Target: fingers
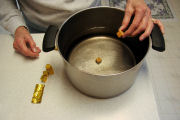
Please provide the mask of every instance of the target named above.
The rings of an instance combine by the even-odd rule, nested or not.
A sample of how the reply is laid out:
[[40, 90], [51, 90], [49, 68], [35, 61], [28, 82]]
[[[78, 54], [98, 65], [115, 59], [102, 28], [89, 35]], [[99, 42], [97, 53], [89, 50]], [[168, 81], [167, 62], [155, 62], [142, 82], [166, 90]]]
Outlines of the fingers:
[[36, 47], [37, 52], [40, 53], [41, 51], [39, 47]]
[[13, 47], [17, 50], [16, 51], [24, 55], [25, 56], [34, 58], [39, 56], [39, 53], [35, 52], [37, 53], [32, 52], [31, 49], [30, 50], [27, 46], [28, 42], [27, 41], [23, 39], [19, 39], [19, 41], [15, 43], [16, 45], [16, 47]]
[[163, 25], [161, 21], [157, 19], [152, 19], [153, 23], [158, 25], [160, 29], [163, 34], [165, 33], [165, 30]]
[[151, 18], [150, 20], [149, 18], [148, 24], [145, 31], [139, 38], [140, 41], [142, 41], [151, 34], [152, 28], [153, 30], [154, 25]]
[[25, 38], [27, 39], [25, 40], [28, 45], [29, 43], [31, 51], [35, 53], [37, 52], [38, 53], [42, 52], [41, 51], [39, 47], [36, 47], [36, 45], [32, 38], [33, 37], [27, 37], [29, 38]]
[[[164, 27], [160, 20], [152, 19], [151, 15], [151, 11], [148, 7], [144, 1], [145, 0], [128, 0], [126, 5], [125, 14], [122, 24], [120, 28], [121, 31], [127, 30], [124, 33], [123, 38], [130, 36], [135, 36], [142, 33], [142, 34], [139, 38], [140, 40], [144, 40], [145, 38], [149, 36], [154, 26], [154, 24], [157, 24], [160, 28], [161, 31], [164, 35]], [[135, 15], [135, 16], [130, 26], [129, 25], [131, 18], [134, 13]], [[128, 25], [130, 27], [127, 29]]]
[[150, 15], [151, 15], [150, 11], [147, 11], [146, 14], [142, 20], [138, 27], [131, 35], [131, 36], [135, 36], [138, 35], [138, 34], [143, 32], [143, 30], [144, 32], [148, 24], [149, 19], [151, 18]]
[[134, 10], [128, 7], [126, 7], [125, 13], [122, 24], [120, 28], [121, 31], [123, 31], [128, 27], [129, 23], [134, 11], [132, 11]]
[[24, 39], [24, 42], [23, 40], [21, 44], [19, 44], [20, 51], [24, 56], [31, 57], [37, 57], [40, 55], [38, 53], [30, 51], [32, 50], [27, 47], [27, 43]]
[[[144, 26], [147, 25], [147, 22], [146, 22], [149, 17], [150, 13], [150, 10], [147, 8], [143, 7], [140, 9], [141, 8], [137, 8], [135, 12], [135, 16], [132, 23], [126, 32], [125, 32], [123, 37], [132, 36], [134, 35], [132, 34], [138, 34], [143, 28], [144, 30]], [[137, 27], [140, 27], [138, 31], [135, 31], [139, 28]], [[139, 26], [140, 25], [142, 26]]]
[[28, 43], [30, 46], [30, 50], [31, 48], [32, 52], [36, 53], [37, 52], [36, 47], [36, 45], [34, 41], [33, 41], [31, 36], [27, 36], [25, 39], [26, 43]]
[[20, 29], [17, 29], [15, 33], [15, 37], [13, 45], [14, 49], [18, 52], [25, 56], [35, 58], [39, 56], [39, 53], [42, 51], [37, 47], [36, 46], [36, 45], [31, 36], [27, 30], [23, 28], [18, 28]]
[[16, 52], [20, 51], [20, 49], [18, 45], [17, 45], [15, 41], [13, 44], [13, 46], [16, 51]]

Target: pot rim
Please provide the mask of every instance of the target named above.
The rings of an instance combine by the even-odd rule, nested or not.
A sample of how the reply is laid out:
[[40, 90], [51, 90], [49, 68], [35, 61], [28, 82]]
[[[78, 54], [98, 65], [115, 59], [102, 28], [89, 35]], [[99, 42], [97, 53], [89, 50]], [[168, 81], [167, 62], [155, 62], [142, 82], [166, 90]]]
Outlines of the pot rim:
[[94, 74], [87, 72], [84, 71], [77, 68], [68, 62], [64, 57], [60, 51], [58, 41], [60, 31], [61, 33], [62, 28], [67, 22], [68, 21], [74, 16], [77, 14], [90, 9], [106, 8], [109, 8], [116, 9], [120, 10], [124, 12], [125, 11], [121, 9], [116, 7], [102, 6], [95, 6], [97, 7], [92, 7], [83, 9], [77, 12], [76, 12], [67, 18], [59, 28], [58, 32], [57, 32], [55, 40], [56, 42], [57, 48], [58, 46], [58, 51], [61, 56], [66, 64], [70, 65], [71, 67], [85, 74], [87, 74], [93, 76], [98, 76], [105, 77], [114, 76], [118, 75], [125, 74], [128, 72], [132, 71], [134, 69], [140, 64], [143, 62], [149, 51], [151, 44], [152, 44], [150, 36], [148, 37], [149, 39], [149, 45], [146, 53], [143, 58], [140, 62], [129, 69], [125, 71], [117, 73], [111, 74]]

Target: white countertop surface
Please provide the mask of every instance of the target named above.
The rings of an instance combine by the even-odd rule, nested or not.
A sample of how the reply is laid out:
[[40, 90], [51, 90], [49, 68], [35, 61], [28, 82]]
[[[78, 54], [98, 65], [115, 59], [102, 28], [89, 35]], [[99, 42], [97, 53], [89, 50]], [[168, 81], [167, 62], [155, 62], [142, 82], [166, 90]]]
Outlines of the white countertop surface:
[[[152, 71], [153, 68], [160, 69], [155, 66], [150, 62], [152, 57], [156, 57], [156, 55], [150, 55], [152, 50], [151, 49], [149, 53], [141, 68], [136, 80], [133, 86], [129, 90], [122, 94], [114, 98], [108, 99], [96, 99], [82, 94], [74, 88], [65, 76], [63, 67], [64, 63], [61, 57], [57, 51], [53, 51], [48, 53], [41, 52], [39, 59], [29, 59], [22, 56], [14, 51], [13, 47], [13, 38], [9, 35], [0, 35], [0, 100], [0, 120], [38, 120], [36, 119], [43, 120], [102, 120], [159, 120], [155, 98], [153, 90], [152, 83], [151, 83], [153, 78]], [[36, 84], [40, 83], [40, 78], [45, 67], [46, 64], [50, 64], [53, 66], [55, 73], [54, 75], [49, 77], [45, 87], [43, 96], [41, 104], [32, 104], [31, 101], [34, 89]], [[32, 35], [38, 46], [42, 47], [42, 41], [44, 34], [34, 34]]]

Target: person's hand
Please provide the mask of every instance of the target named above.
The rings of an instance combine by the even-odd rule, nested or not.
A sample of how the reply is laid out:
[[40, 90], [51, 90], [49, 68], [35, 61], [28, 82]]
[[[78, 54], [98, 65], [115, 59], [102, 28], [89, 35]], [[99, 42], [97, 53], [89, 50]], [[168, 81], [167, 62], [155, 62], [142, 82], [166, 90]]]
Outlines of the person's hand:
[[13, 46], [16, 51], [24, 55], [25, 56], [35, 58], [39, 56], [39, 54], [41, 51], [36, 45], [32, 38], [32, 37], [29, 32], [24, 26], [21, 26], [17, 28], [14, 35], [14, 41]]
[[[123, 37], [124, 38], [128, 36], [132, 36], [132, 37], [137, 35], [141, 33], [142, 33], [139, 38], [141, 41], [145, 39], [145, 38], [149, 36], [154, 26], [154, 24], [157, 24], [160, 28], [161, 31], [164, 35], [164, 28], [162, 23], [158, 20], [152, 19], [151, 12], [151, 11], [148, 7], [144, 1], [145, 0], [127, 0], [126, 8], [125, 10], [125, 14], [121, 27], [119, 29], [123, 31], [125, 31]], [[134, 15], [134, 18], [131, 25], [130, 25], [128, 29], [127, 28], [130, 22], [130, 20], [133, 15]]]

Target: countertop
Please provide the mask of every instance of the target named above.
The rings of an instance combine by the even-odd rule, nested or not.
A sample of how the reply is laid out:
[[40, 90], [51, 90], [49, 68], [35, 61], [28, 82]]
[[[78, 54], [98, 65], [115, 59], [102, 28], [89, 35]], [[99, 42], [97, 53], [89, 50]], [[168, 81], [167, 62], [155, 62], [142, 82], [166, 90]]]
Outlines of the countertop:
[[[9, 35], [0, 35], [0, 101], [0, 120], [31, 120], [35, 119], [46, 120], [53, 120], [57, 119], [64, 120], [159, 120], [157, 105], [155, 98], [153, 89], [152, 84], [154, 77], [152, 73], [152, 69], [160, 70], [164, 68], [158, 67], [151, 62], [157, 62], [149, 58], [155, 57], [158, 55], [163, 57], [163, 53], [157, 53], [152, 50], [150, 50], [142, 66], [134, 84], [129, 90], [118, 96], [110, 99], [96, 99], [85, 95], [76, 90], [71, 84], [64, 73], [64, 65], [63, 61], [61, 57], [57, 51], [53, 51], [48, 53], [41, 52], [39, 59], [30, 59], [22, 56], [14, 51], [13, 47], [13, 37]], [[49, 77], [47, 82], [45, 84], [45, 88], [41, 104], [32, 104], [31, 101], [34, 89], [36, 84], [40, 83], [40, 78], [45, 67], [46, 64], [50, 64], [53, 66], [55, 73], [54, 75]], [[33, 39], [35, 40], [37, 45], [41, 47], [44, 34], [32, 34]], [[163, 74], [162, 72], [157, 74]]]

